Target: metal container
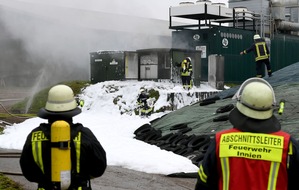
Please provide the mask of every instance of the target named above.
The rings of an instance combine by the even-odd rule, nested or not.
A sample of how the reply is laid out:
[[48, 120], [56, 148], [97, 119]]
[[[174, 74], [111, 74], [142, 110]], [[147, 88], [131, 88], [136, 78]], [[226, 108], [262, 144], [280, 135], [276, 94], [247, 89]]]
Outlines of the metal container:
[[214, 54], [215, 55], [210, 55], [208, 58], [209, 71], [208, 84], [213, 87], [219, 90], [224, 90], [224, 58], [223, 56]]
[[224, 80], [227, 82], [233, 82], [240, 83], [248, 78], [256, 76], [255, 66], [255, 62], [253, 53], [241, 56], [240, 52], [249, 47], [253, 42], [253, 38], [252, 38], [255, 33], [252, 31], [226, 27], [218, 27], [196, 30], [191, 30], [175, 31], [172, 33], [173, 37], [172, 44], [173, 48], [182, 48], [192, 50], [201, 50], [201, 79], [204, 81], [208, 81], [208, 56], [213, 54], [222, 55], [224, 58]]
[[134, 51], [106, 51], [90, 52], [90, 77], [91, 83], [103, 82], [110, 80], [162, 80], [166, 79], [177, 83], [181, 83], [180, 72], [180, 66], [177, 66], [187, 57], [191, 57], [193, 68], [193, 80], [195, 86], [199, 86], [201, 79], [201, 51], [181, 49], [157, 48], [151, 49], [142, 49]]
[[[137, 50], [138, 55], [139, 59], [140, 77], [138, 78], [141, 80], [147, 80], [168, 79], [172, 79], [177, 78], [175, 70], [177, 70], [176, 65], [171, 63], [173, 62], [178, 63], [182, 61], [184, 58], [184, 53], [186, 53], [186, 50], [177, 50], [166, 48], [154, 48], [150, 49], [145, 49]], [[179, 53], [177, 52], [184, 52], [181, 56], [177, 54]], [[175, 56], [174, 60], [173, 56]]]
[[91, 52], [90, 55], [90, 79], [91, 83], [95, 83], [100, 82], [111, 80], [123, 80], [125, 77], [125, 69], [124, 58], [125, 53], [121, 51], [101, 51], [97, 52]]

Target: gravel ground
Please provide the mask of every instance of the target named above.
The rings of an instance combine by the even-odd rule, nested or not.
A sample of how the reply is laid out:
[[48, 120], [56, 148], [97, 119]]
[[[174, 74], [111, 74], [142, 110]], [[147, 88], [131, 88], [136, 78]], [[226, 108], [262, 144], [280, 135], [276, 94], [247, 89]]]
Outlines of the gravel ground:
[[[92, 188], [95, 190], [141, 190], [145, 189], [150, 190], [190, 190], [195, 188], [196, 178], [182, 178], [168, 177], [163, 175], [153, 174], [149, 174], [135, 171], [115, 166], [108, 166], [108, 167], [103, 176], [92, 180]], [[19, 164], [19, 158], [9, 158], [11, 159], [4, 158], [0, 158], [0, 172], [6, 173], [7, 172], [21, 174], [21, 170]], [[36, 189], [37, 185], [28, 181], [21, 175], [6, 175], [14, 181], [22, 185], [25, 190], [32, 190]], [[0, 149], [0, 152], [12, 151], [14, 150], [10, 150]]]

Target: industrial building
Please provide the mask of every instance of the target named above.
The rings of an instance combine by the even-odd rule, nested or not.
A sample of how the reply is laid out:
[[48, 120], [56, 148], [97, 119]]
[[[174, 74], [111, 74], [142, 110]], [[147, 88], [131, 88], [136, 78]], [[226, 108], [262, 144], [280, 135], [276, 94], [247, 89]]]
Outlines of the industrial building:
[[[199, 0], [195, 2], [183, 2], [177, 6], [170, 7], [169, 12], [169, 28], [173, 30], [172, 35], [172, 48], [181, 48], [197, 50], [201, 50], [201, 80], [208, 80], [208, 56], [215, 54], [224, 57], [224, 80], [227, 82], [241, 82], [250, 77], [255, 76], [254, 56], [240, 56], [239, 52], [250, 46], [254, 42], [252, 38], [254, 34], [259, 34], [266, 39], [271, 52], [270, 59], [273, 71], [275, 71], [299, 61], [299, 56], [296, 52], [296, 48], [299, 44], [299, 39], [298, 32], [299, 28], [298, 17], [298, 0], [293, 0], [288, 1], [274, 0], [269, 1], [261, 0], [239, 1], [231, 0], [228, 7], [218, 3], [212, 3], [209, 1]], [[184, 20], [184, 24], [177, 24], [178, 22]]]
[[[241, 56], [239, 53], [250, 46], [253, 42], [253, 35], [258, 34], [266, 40], [271, 53], [270, 59], [273, 72], [299, 61], [299, 55], [295, 50], [299, 44], [298, 1], [285, 1], [275, 0], [269, 1], [263, 0], [259, 1], [255, 0], [245, 1], [229, 1], [228, 7], [221, 3], [212, 3], [207, 0], [199, 0], [195, 2], [186, 1], [169, 8], [169, 28], [172, 32], [170, 49], [156, 48], [123, 53], [121, 65], [122, 69], [121, 74], [117, 79], [128, 79], [149, 80], [170, 79], [175, 82], [178, 82], [179, 74], [175, 65], [187, 56], [191, 57], [193, 61], [193, 65], [197, 68], [194, 73], [194, 80], [196, 84], [200, 84], [200, 81], [218, 81], [222, 87], [224, 82], [240, 83], [246, 79], [256, 75], [254, 56], [252, 55]], [[92, 69], [97, 68], [93, 56], [100, 57], [104, 52], [94, 52], [90, 54], [91, 60]], [[96, 70], [91, 70], [91, 80], [94, 82], [104, 81], [106, 79], [95, 80]], [[115, 52], [110, 52], [111, 56]]]

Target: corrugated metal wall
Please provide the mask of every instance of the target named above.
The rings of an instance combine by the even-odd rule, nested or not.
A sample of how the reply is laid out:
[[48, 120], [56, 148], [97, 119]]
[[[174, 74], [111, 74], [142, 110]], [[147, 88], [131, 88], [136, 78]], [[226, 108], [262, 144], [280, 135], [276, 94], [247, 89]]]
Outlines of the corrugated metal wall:
[[299, 48], [299, 38], [298, 36], [294, 36], [281, 34], [276, 34], [272, 40], [271, 41], [271, 60], [272, 70], [275, 71], [299, 61], [298, 46]]
[[253, 53], [240, 56], [240, 52], [249, 47], [253, 42], [253, 38], [254, 32], [250, 31], [236, 29], [232, 28], [222, 27], [217, 30], [216, 40], [217, 42], [217, 49], [215, 49], [215, 52], [224, 56], [225, 61], [225, 67], [224, 78], [226, 82], [235, 82], [239, 83], [251, 77], [256, 76], [255, 63], [254, 57]]
[[217, 27], [210, 29], [205, 29], [189, 31], [186, 30], [182, 31], [177, 31], [173, 32], [173, 39], [172, 43], [174, 48], [184, 48], [194, 50], [202, 50], [201, 59], [201, 79], [207, 82], [208, 78], [208, 56], [212, 54], [216, 54], [224, 56], [224, 67], [225, 69], [224, 74], [224, 78], [225, 82], [242, 82], [248, 78], [256, 76], [254, 56], [251, 52], [251, 54], [241, 56], [239, 52], [247, 48], [253, 43], [253, 38], [254, 32], [232, 28], [224, 27]]

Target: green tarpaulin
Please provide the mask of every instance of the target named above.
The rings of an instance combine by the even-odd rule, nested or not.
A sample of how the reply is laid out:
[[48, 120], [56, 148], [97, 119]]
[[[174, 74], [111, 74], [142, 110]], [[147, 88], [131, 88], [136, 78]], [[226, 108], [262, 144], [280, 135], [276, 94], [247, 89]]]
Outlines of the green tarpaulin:
[[[205, 101], [214, 99], [215, 103], [202, 106], [203, 102], [198, 102], [192, 105], [184, 107], [178, 110], [172, 112], [160, 118], [151, 121], [151, 126], [162, 131], [163, 136], [164, 135], [171, 132], [170, 127], [180, 124], [187, 124], [192, 130], [186, 133], [187, 135], [196, 134], [194, 135], [207, 134], [214, 134], [218, 131], [232, 127], [231, 126], [230, 122], [226, 119], [229, 112], [221, 113], [216, 113], [217, 109], [231, 104], [235, 105], [236, 101], [230, 98], [235, 94], [239, 87], [234, 87], [220, 92], [207, 98]], [[277, 103], [282, 99], [286, 100], [283, 114], [279, 115], [276, 109], [274, 113], [281, 123], [283, 130], [292, 134], [295, 138], [299, 138], [299, 71], [299, 62], [273, 73], [273, 77], [266, 77], [265, 79], [272, 85], [275, 92]], [[214, 121], [219, 120], [221, 121]]]

